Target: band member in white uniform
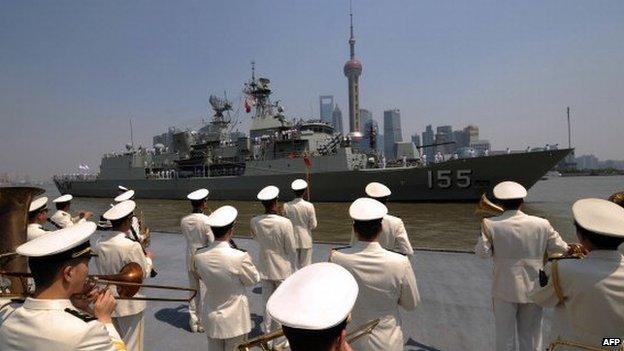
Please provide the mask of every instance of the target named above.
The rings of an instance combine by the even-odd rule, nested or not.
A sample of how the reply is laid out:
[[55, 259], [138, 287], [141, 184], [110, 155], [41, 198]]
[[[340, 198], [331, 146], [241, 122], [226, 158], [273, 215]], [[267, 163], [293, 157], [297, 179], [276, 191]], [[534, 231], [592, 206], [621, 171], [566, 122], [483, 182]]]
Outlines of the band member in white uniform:
[[47, 205], [48, 197], [41, 197], [32, 201], [29, 207], [28, 218], [29, 223], [27, 229], [27, 240], [29, 241], [50, 232], [43, 229], [43, 224], [45, 224], [47, 220], [47, 214], [48, 210]]
[[[139, 219], [133, 214], [131, 221], [131, 226], [128, 232], [128, 236], [132, 239], [143, 242], [149, 234], [149, 233], [146, 234], [142, 233], [141, 226], [144, 223], [140, 223]], [[129, 200], [131, 200], [134, 198], [135, 192], [134, 190], [128, 190], [115, 197], [114, 200], [117, 204], [118, 203]]]
[[201, 298], [202, 294], [200, 290], [199, 278], [196, 272], [193, 268], [193, 257], [199, 248], [205, 247], [215, 240], [208, 223], [208, 216], [203, 213], [207, 210], [207, 199], [209, 192], [207, 189], [199, 189], [188, 194], [187, 197], [191, 202], [193, 213], [183, 217], [180, 223], [182, 233], [186, 241], [186, 259], [188, 278], [190, 287], [198, 290], [198, 292], [189, 304], [189, 325], [192, 332], [203, 332], [203, 328], [200, 317], [198, 314], [201, 310]]
[[420, 299], [416, 279], [409, 260], [406, 256], [384, 249], [377, 240], [382, 230], [382, 220], [387, 213], [387, 207], [378, 201], [370, 198], [359, 198], [352, 203], [349, 209], [349, 214], [353, 220], [353, 228], [359, 240], [351, 247], [331, 251], [330, 261], [340, 265], [348, 270], [355, 278], [359, 286], [359, 295], [352, 313], [353, 320], [351, 325], [358, 326], [376, 318], [381, 318], [379, 325], [368, 335], [364, 336], [353, 343], [353, 348], [357, 350], [378, 351], [398, 351], [404, 349], [404, 336], [400, 322], [398, 305], [407, 311], [414, 310]]
[[285, 217], [289, 218], [293, 224], [297, 253], [297, 268], [301, 268], [307, 265], [311, 264], [312, 254], [312, 238], [311, 231], [317, 227], [317, 222], [314, 205], [303, 198], [307, 190], [308, 186], [307, 182], [302, 179], [298, 179], [292, 182], [291, 187], [295, 195], [295, 199], [284, 204], [284, 211]]
[[[93, 222], [86, 222], [31, 240], [17, 248], [17, 253], [27, 257], [37, 288], [32, 297], [27, 297], [23, 305], [4, 315], [0, 321], [0, 350], [25, 351], [55, 351], [78, 350], [118, 351], [125, 350], [125, 345], [111, 322], [111, 314], [115, 307], [115, 299], [108, 290], [101, 291], [92, 290], [86, 294], [87, 299], [80, 299], [75, 297], [84, 293], [91, 253], [88, 239], [97, 227]], [[93, 303], [93, 310], [88, 306]]]
[[538, 282], [539, 270], [543, 268], [545, 254], [551, 255], [566, 253], [569, 249], [568, 245], [553, 228], [548, 220], [523, 213], [521, 207], [528, 191], [516, 182], [506, 181], [494, 186], [493, 193], [505, 211], [501, 215], [483, 220], [481, 234], [475, 247], [475, 253], [482, 258], [492, 258], [494, 267], [492, 292], [493, 308], [495, 324], [495, 342], [497, 351], [516, 350], [516, 339], [520, 351], [537, 350], [541, 343], [541, 330], [542, 308], [531, 301], [527, 295]]
[[[414, 252], [408, 237], [403, 221], [398, 217], [386, 214], [382, 221], [382, 231], [378, 238], [379, 244], [385, 249], [406, 255], [410, 260], [413, 256]], [[386, 205], [391, 192], [389, 188], [383, 184], [376, 182], [370, 182], [365, 188], [365, 192], [368, 197], [375, 199]], [[357, 240], [355, 233], [352, 233], [351, 243], [354, 244]]]
[[[152, 261], [153, 255], [151, 251], [145, 251], [140, 243], [128, 238], [126, 234], [131, 225], [131, 219], [136, 205], [134, 201], [128, 200], [119, 203], [104, 213], [104, 218], [111, 221], [112, 230], [102, 232], [93, 249], [97, 255], [95, 266], [98, 274], [118, 274], [127, 263], [136, 262], [143, 268], [143, 279], [148, 278], [153, 267]], [[145, 301], [133, 301], [123, 300], [118, 302], [113, 317], [113, 322], [120, 333], [129, 351], [143, 351], [144, 317]], [[142, 296], [138, 294], [134, 296]]]
[[332, 263], [323, 262], [313, 264], [300, 269], [284, 281], [270, 298], [267, 305], [267, 312], [277, 321], [282, 324], [283, 331], [289, 342], [291, 351], [353, 351], [346, 341], [346, 328], [351, 311], [358, 296], [358, 285], [355, 279], [347, 270], [340, 266]]
[[[277, 204], [279, 189], [274, 186], [267, 186], [258, 193], [257, 198], [261, 201], [266, 214], [253, 217], [250, 222], [251, 235], [258, 244], [259, 250], [258, 268], [261, 276], [263, 306], [267, 302], [269, 297], [284, 279], [291, 275], [295, 271], [296, 263], [296, 250], [293, 227], [290, 220], [277, 214]], [[265, 315], [265, 331], [272, 331], [279, 327], [276, 323], [272, 322], [270, 316]]]
[[234, 234], [234, 229], [238, 212], [233, 206], [223, 206], [213, 212], [207, 219], [214, 235], [215, 242], [208, 247], [199, 250], [194, 258], [195, 271], [205, 283], [206, 289], [206, 298], [202, 305], [202, 320], [208, 339], [208, 351], [230, 351], [246, 339], [246, 335], [251, 331], [250, 309], [246, 292], [246, 287], [255, 286], [260, 280], [260, 276], [248, 253], [231, 247], [229, 241]]
[[74, 217], [69, 213], [73, 196], [69, 194], [65, 194], [53, 200], [55, 204], [57, 210], [50, 219], [50, 222], [59, 229], [65, 228], [73, 225], [77, 223], [81, 223], [87, 221], [92, 215], [92, 213], [87, 211], [81, 211], [78, 216]]
[[572, 211], [579, 241], [589, 253], [584, 259], [565, 259], [553, 261], [544, 268], [547, 281], [542, 280], [540, 286], [536, 286], [530, 296], [533, 301], [542, 306], [563, 308], [569, 321], [567, 333], [558, 336], [565, 340], [580, 343], [593, 349], [610, 349], [602, 342], [606, 338], [624, 338], [624, 289], [624, 258], [618, 248], [624, 241], [624, 209], [616, 204], [603, 199], [582, 199], [574, 203]]

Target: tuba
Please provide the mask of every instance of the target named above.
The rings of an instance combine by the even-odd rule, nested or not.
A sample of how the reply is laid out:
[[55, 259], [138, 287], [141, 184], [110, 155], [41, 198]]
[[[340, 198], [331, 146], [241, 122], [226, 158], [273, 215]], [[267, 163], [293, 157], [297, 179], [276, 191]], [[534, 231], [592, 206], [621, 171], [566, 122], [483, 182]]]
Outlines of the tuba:
[[[15, 253], [16, 248], [27, 241], [28, 211], [31, 202], [34, 197], [43, 193], [43, 189], [32, 187], [5, 187], [0, 189], [0, 268], [8, 270], [19, 271], [27, 271], [27, 262], [26, 258], [20, 256]], [[10, 284], [5, 288], [1, 286], [2, 290], [8, 289], [11, 293], [20, 295], [28, 292], [26, 280], [22, 277], [11, 277], [7, 279]]]
[[504, 212], [503, 208], [495, 204], [488, 199], [484, 193], [481, 198], [476, 207], [474, 214], [478, 216], [489, 217], [500, 215]]
[[[249, 351], [253, 348], [259, 348], [264, 351], [271, 351], [274, 349], [269, 346], [270, 342], [276, 339], [285, 336], [281, 328], [272, 332], [261, 335], [255, 338], [251, 339], [244, 343], [239, 345], [236, 349], [236, 351]], [[372, 332], [372, 331], [379, 323], [381, 319], [375, 319], [357, 327], [347, 334], [346, 341], [350, 343]]]
[[620, 191], [611, 195], [608, 199], [608, 200], [617, 204], [621, 206], [622, 207], [624, 207], [624, 191]]

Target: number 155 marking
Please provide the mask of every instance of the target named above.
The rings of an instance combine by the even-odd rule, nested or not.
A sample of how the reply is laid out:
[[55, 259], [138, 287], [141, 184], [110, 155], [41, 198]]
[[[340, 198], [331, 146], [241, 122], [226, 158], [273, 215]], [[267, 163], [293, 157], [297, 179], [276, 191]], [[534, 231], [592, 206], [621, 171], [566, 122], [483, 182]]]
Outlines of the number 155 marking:
[[432, 189], [435, 187], [444, 189], [449, 188], [453, 185], [453, 180], [456, 186], [460, 188], [467, 188], [471, 186], [471, 178], [472, 170], [459, 170], [455, 171], [455, 176], [453, 179], [453, 171], [449, 170], [438, 170], [434, 172], [430, 170], [428, 173], [428, 188]]

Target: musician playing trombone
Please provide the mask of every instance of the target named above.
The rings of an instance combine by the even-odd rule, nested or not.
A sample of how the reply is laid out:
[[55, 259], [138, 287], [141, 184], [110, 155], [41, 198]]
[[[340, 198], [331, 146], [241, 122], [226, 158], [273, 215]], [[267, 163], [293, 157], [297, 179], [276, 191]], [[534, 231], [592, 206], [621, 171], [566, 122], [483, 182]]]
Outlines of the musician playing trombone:
[[[134, 262], [139, 264], [143, 271], [143, 279], [149, 277], [153, 267], [152, 259], [154, 254], [150, 251], [145, 251], [140, 243], [127, 237], [127, 233], [130, 228], [134, 210], [137, 204], [131, 199], [117, 204], [103, 214], [104, 218], [111, 221], [112, 230], [102, 232], [101, 237], [97, 240], [94, 250], [97, 254], [95, 264], [98, 274], [117, 274], [127, 263]], [[113, 321], [121, 335], [129, 351], [143, 351], [144, 317], [145, 301], [127, 301], [118, 301], [113, 317]]]
[[[276, 290], [270, 298], [267, 305], [267, 311], [273, 319], [282, 324], [284, 334], [288, 340], [292, 351], [353, 351], [346, 340], [346, 329], [351, 311], [358, 296], [358, 284], [352, 275], [346, 269], [336, 264], [323, 262], [309, 265], [297, 271], [283, 282]], [[360, 350], [371, 350], [363, 348]]]
[[32, 240], [18, 247], [16, 252], [29, 258], [29, 266], [36, 285], [36, 289], [33, 297], [27, 297], [23, 305], [4, 316], [0, 323], [0, 350], [26, 351], [77, 350], [118, 351], [125, 350], [125, 346], [112, 323], [111, 315], [114, 310], [116, 302], [108, 289], [101, 291], [93, 290], [87, 293], [84, 299], [74, 298], [79, 295], [84, 296], [85, 283], [88, 275], [88, 265], [91, 255], [89, 237], [95, 232], [96, 226], [93, 222], [85, 222]]
[[530, 296], [535, 303], [545, 307], [562, 307], [569, 322], [568, 329], [558, 336], [564, 340], [579, 343], [593, 349], [603, 349], [603, 338], [624, 338], [624, 289], [624, 257], [617, 249], [624, 241], [624, 209], [616, 204], [603, 199], [582, 199], [574, 203], [572, 209], [577, 235], [581, 244], [589, 252], [584, 259], [570, 259], [553, 261], [545, 267], [546, 281], [542, 280], [540, 286], [536, 286]]
[[195, 270], [206, 286], [206, 297], [202, 304], [201, 315], [201, 320], [208, 338], [208, 351], [231, 351], [239, 344], [244, 341], [251, 328], [250, 312], [246, 289], [260, 282], [260, 276], [248, 253], [235, 248], [231, 247], [229, 241], [234, 234], [235, 223], [238, 212], [233, 206], [223, 206], [214, 211], [207, 219], [215, 239], [214, 243], [208, 247], [200, 249], [194, 257]]
[[493, 258], [494, 272], [492, 291], [492, 302], [495, 324], [495, 343], [497, 351], [516, 351], [516, 339], [521, 351], [537, 350], [541, 343], [542, 308], [529, 299], [528, 294], [538, 282], [538, 272], [543, 267], [545, 254], [549, 255], [566, 253], [571, 248], [553, 228], [548, 220], [526, 214], [521, 211], [523, 200], [527, 195], [526, 189], [520, 183], [505, 181], [496, 185], [493, 190], [494, 195], [499, 201], [504, 210], [501, 215], [483, 220], [481, 234], [475, 247], [475, 253], [482, 258]]

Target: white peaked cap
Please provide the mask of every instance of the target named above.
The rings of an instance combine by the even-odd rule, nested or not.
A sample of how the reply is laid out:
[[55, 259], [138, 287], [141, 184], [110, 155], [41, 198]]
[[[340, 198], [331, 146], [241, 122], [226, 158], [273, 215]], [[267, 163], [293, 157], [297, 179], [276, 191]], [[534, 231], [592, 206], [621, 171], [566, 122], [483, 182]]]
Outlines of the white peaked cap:
[[114, 198], [114, 201], [117, 202], [122, 202], [128, 200], [129, 200], [133, 197], [135, 193], [134, 190], [128, 190]]
[[375, 198], [379, 198], [386, 197], [391, 195], [391, 192], [389, 188], [383, 184], [378, 182], [370, 182], [365, 188], [365, 192], [367, 196]]
[[209, 226], [214, 227], [223, 227], [228, 225], [234, 222], [237, 218], [238, 212], [233, 206], [226, 205], [219, 208], [213, 212], [208, 217], [207, 222]]
[[103, 214], [103, 217], [108, 220], [117, 220], [125, 217], [132, 213], [136, 207], [136, 203], [131, 200], [127, 200], [119, 203], [114, 206], [108, 210]]
[[270, 185], [262, 189], [257, 195], [257, 199], [263, 201], [267, 201], [272, 200], [278, 197], [279, 193], [279, 188], [275, 187], [277, 186]]
[[62, 203], [71, 201], [73, 198], [74, 197], [70, 194], [65, 194], [61, 196], [56, 198], [51, 202], [55, 203]]
[[86, 242], [95, 231], [97, 226], [92, 222], [82, 222], [69, 227], [48, 233], [27, 242], [17, 247], [16, 252], [21, 255], [28, 257], [43, 257], [61, 253], [72, 249]]
[[312, 330], [322, 330], [336, 326], [348, 317], [356, 301], [358, 294], [358, 284], [352, 275], [345, 268], [333, 263], [323, 262], [309, 265], [297, 271], [285, 280], [281, 284], [270, 297], [267, 303], [267, 313], [275, 320], [283, 325], [294, 328]]
[[305, 180], [301, 179], [295, 179], [291, 184], [291, 189], [295, 191], [302, 190], [306, 188], [307, 188], [308, 184]]
[[123, 191], [124, 191], [124, 192], [129, 190], [129, 189], [121, 185], [118, 185], [118, 190]]
[[503, 181], [495, 186], [493, 190], [493, 194], [497, 199], [501, 200], [524, 199], [527, 195], [527, 191], [525, 187], [520, 184], [516, 182], [510, 181]]
[[382, 203], [374, 199], [370, 198], [359, 198], [352, 203], [349, 208], [349, 214], [352, 219], [360, 221], [367, 221], [371, 220], [380, 219], [384, 217], [388, 212], [387, 207]]
[[587, 230], [601, 235], [624, 238], [624, 208], [612, 202], [606, 200], [593, 198], [577, 200], [572, 207], [573, 216], [577, 224]]
[[46, 207], [48, 199], [47, 197], [39, 197], [31, 202], [29, 207], [29, 211], [27, 212], [33, 212], [43, 208]]
[[203, 188], [194, 191], [188, 194], [187, 197], [188, 199], [193, 201], [202, 200], [206, 198], [208, 196], [209, 192], [207, 189]]

